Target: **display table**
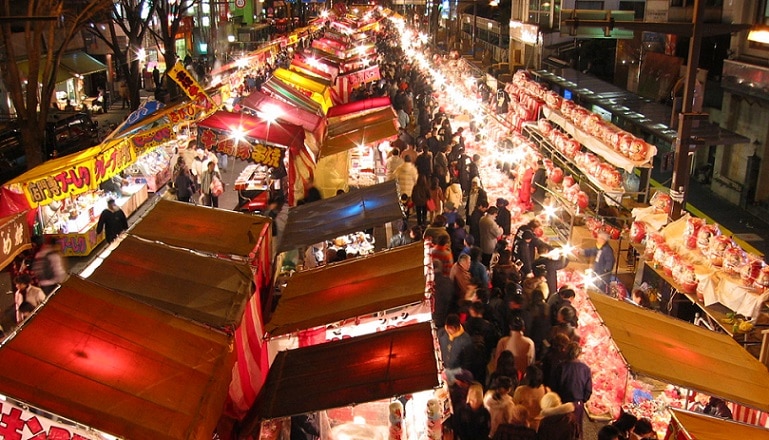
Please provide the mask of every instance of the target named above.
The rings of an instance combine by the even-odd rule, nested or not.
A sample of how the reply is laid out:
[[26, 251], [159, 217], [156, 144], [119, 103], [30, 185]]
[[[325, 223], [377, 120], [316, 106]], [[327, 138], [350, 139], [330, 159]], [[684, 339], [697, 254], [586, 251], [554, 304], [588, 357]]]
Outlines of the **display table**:
[[[99, 216], [102, 210], [106, 208], [106, 202], [102, 200], [88, 208], [88, 212], [81, 212], [77, 216], [81, 218], [73, 222], [75, 224], [79, 223], [85, 225], [75, 231], [71, 231], [54, 233], [43, 232], [45, 237], [53, 237], [60, 243], [63, 256], [88, 256], [104, 239], [104, 231], [100, 235], [96, 232]], [[118, 198], [116, 202], [128, 218], [148, 199], [148, 188], [146, 184], [140, 183], [135, 183], [124, 188], [126, 193], [132, 194]]]
[[718, 272], [700, 284], [700, 290], [703, 296], [705, 307], [718, 303], [722, 304], [731, 310], [746, 317], [757, 318], [764, 304], [769, 298], [769, 290], [744, 285], [739, 277], [729, 275], [723, 272]]
[[246, 166], [236, 179], [234, 185], [234, 189], [238, 191], [265, 191], [269, 189], [269, 169], [263, 165], [251, 164]]
[[125, 170], [126, 175], [133, 177], [139, 182], [146, 183], [148, 192], [156, 192], [172, 179], [172, 172], [170, 162], [170, 156], [166, 151], [164, 147], [160, 146], [155, 148], [143, 155], [132, 165]]

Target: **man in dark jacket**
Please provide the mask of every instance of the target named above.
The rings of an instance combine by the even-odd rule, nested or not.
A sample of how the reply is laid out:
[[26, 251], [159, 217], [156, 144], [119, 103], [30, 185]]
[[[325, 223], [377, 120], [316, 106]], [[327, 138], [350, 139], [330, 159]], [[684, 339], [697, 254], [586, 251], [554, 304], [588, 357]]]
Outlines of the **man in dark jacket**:
[[532, 201], [535, 203], [533, 208], [535, 212], [539, 212], [543, 207], [546, 194], [547, 176], [543, 161], [541, 159], [537, 161], [537, 168], [534, 173], [532, 180], [532, 185], [531, 187], [533, 191], [532, 196]]
[[433, 309], [432, 318], [436, 328], [441, 328], [445, 325], [447, 316], [452, 313], [456, 313], [457, 309], [455, 294], [455, 288], [454, 284], [450, 278], [443, 274], [443, 263], [438, 260], [433, 260], [434, 281], [433, 304]]
[[594, 273], [598, 276], [598, 279], [596, 287], [605, 292], [608, 288], [615, 261], [614, 252], [608, 241], [610, 237], [608, 233], [600, 231], [596, 239], [596, 244], [594, 248], [582, 250], [581, 254], [590, 258], [595, 258], [592, 268]]
[[585, 402], [592, 396], [592, 379], [590, 367], [577, 359], [581, 353], [581, 348], [577, 342], [571, 342], [567, 350], [567, 361], [558, 366], [555, 373], [556, 383], [554, 389], [565, 403], [572, 402], [575, 407], [574, 415], [578, 425], [578, 429], [581, 437], [582, 429], [582, 422]]
[[97, 235], [104, 231], [106, 240], [109, 243], [113, 242], [119, 234], [128, 229], [127, 219], [124, 212], [122, 210], [116, 203], [114, 199], [109, 199], [107, 207], [101, 214], [97, 226]]
[[506, 199], [502, 198], [497, 198], [496, 205], [498, 209], [498, 213], [496, 219], [496, 223], [502, 228], [504, 236], [510, 235], [511, 231], [511, 212], [507, 207], [509, 203]]
[[480, 220], [485, 214], [488, 208], [488, 202], [482, 201], [477, 203], [474, 210], [473, 210], [468, 219], [469, 232], [472, 237], [479, 243], [480, 237]]

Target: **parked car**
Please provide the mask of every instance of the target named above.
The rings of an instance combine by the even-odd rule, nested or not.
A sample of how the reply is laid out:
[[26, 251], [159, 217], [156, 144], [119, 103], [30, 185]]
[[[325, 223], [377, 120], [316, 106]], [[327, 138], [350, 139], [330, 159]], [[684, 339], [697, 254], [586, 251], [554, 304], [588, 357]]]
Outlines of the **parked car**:
[[5, 182], [23, 173], [26, 169], [26, 157], [20, 131], [12, 127], [0, 130], [0, 182]]
[[91, 116], [85, 113], [73, 113], [56, 113], [49, 115], [49, 118], [46, 129], [45, 150], [47, 157], [56, 157], [66, 155], [92, 147], [99, 143], [98, 122], [94, 121]]

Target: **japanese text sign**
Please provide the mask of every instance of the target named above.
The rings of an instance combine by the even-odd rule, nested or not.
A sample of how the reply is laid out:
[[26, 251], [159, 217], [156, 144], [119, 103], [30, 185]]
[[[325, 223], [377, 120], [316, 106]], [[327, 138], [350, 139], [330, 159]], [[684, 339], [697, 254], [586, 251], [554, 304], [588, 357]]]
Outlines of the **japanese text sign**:
[[30, 237], [28, 223], [25, 221], [26, 213], [21, 213], [0, 224], [0, 266], [6, 266], [22, 251], [32, 247]]
[[0, 401], [0, 440], [27, 440], [44, 439], [67, 440], [95, 440], [101, 437], [69, 425], [60, 424], [48, 419], [23, 409], [6, 401]]
[[198, 137], [201, 147], [207, 150], [215, 151], [244, 160], [274, 168], [280, 167], [284, 149], [276, 146], [269, 145], [265, 145], [259, 142], [239, 141], [230, 136], [219, 134], [211, 129], [199, 128], [199, 135]]
[[187, 95], [189, 97], [193, 100], [203, 104], [204, 108], [210, 109], [214, 106], [202, 87], [183, 66], [178, 60], [168, 73], [170, 78], [174, 80]]

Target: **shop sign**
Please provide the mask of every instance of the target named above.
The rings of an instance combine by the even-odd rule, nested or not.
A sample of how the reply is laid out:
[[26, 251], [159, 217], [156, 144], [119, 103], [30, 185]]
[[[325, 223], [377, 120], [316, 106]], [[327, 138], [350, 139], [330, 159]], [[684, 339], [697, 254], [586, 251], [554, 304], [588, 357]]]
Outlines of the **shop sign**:
[[29, 228], [25, 219], [27, 214], [21, 213], [0, 226], [0, 267], [4, 267], [8, 264], [22, 251], [32, 247], [29, 232]]
[[171, 124], [166, 124], [148, 131], [142, 132], [134, 135], [130, 140], [137, 157], [152, 148], [162, 145], [174, 138], [174, 132]]
[[56, 200], [60, 200], [84, 193], [110, 178], [126, 168], [137, 160], [134, 152], [127, 141], [121, 140], [92, 157], [59, 170], [53, 175], [25, 182], [24, 187], [25, 195], [32, 206], [39, 205], [44, 205]]
[[49, 439], [66, 440], [96, 440], [101, 437], [69, 425], [60, 424], [51, 420], [23, 409], [6, 401], [0, 401], [0, 419], [3, 421], [0, 424], [0, 439], [13, 440]]
[[284, 149], [273, 145], [266, 145], [258, 142], [251, 143], [247, 141], [239, 141], [229, 136], [220, 135], [209, 129], [199, 129], [199, 139], [201, 144], [204, 149], [217, 152], [255, 163], [265, 165], [272, 168], [278, 168], [281, 164]]
[[203, 89], [184, 67], [180, 61], [177, 61], [168, 74], [184, 91], [188, 97], [202, 104], [205, 109], [210, 109], [212, 106], [210, 99]]
[[381, 79], [381, 75], [378, 66], [373, 66], [366, 69], [344, 75], [344, 77], [354, 89], [362, 84], [369, 83], [367, 82], [377, 81]]

